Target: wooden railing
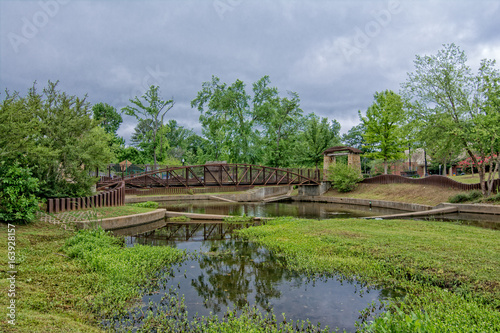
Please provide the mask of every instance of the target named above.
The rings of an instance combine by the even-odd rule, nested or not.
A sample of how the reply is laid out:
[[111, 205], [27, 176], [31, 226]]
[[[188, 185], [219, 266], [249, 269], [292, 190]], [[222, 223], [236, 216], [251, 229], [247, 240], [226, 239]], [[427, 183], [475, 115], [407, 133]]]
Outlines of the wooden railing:
[[[364, 179], [361, 183], [370, 184], [388, 184], [405, 183], [410, 184], [431, 185], [456, 189], [464, 191], [481, 190], [481, 183], [470, 184], [461, 183], [444, 176], [440, 176], [436, 175], [430, 176], [423, 178], [410, 178], [404, 177], [397, 175], [381, 175], [373, 177]], [[493, 183], [492, 193], [496, 193], [500, 186], [500, 179], [496, 179]], [[487, 183], [485, 188], [488, 188]]]
[[76, 198], [56, 198], [48, 199], [46, 207], [46, 213], [56, 213], [96, 207], [107, 207], [120, 206], [124, 205], [125, 199], [125, 183], [122, 182], [114, 188], [92, 196]]

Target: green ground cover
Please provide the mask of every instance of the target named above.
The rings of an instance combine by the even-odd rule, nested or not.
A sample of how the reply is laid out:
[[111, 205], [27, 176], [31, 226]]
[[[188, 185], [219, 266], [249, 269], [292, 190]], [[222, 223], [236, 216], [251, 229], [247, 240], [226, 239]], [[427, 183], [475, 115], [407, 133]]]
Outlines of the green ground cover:
[[279, 218], [263, 226], [242, 230], [237, 232], [243, 237], [262, 244], [282, 257], [282, 265], [311, 274], [339, 274], [349, 277], [356, 277], [369, 283], [404, 290], [407, 295], [403, 304], [396, 300], [388, 305], [388, 311], [364, 330], [382, 332], [498, 332], [500, 325], [500, 246], [498, 231], [440, 222], [396, 220], [385, 220], [377, 221], [356, 219], [315, 221], [291, 218]]
[[[355, 277], [370, 284], [395, 288], [407, 292], [403, 303], [398, 299], [386, 306], [388, 311], [376, 319], [373, 325], [359, 329], [376, 332], [496, 332], [500, 326], [500, 246], [498, 231], [449, 223], [399, 220], [372, 221], [357, 219], [324, 220], [320, 221], [289, 218], [279, 218], [264, 225], [239, 231], [240, 236], [262, 244], [281, 257], [279, 263], [291, 269], [303, 271], [312, 276], [320, 274], [339, 274], [348, 279]], [[174, 248], [141, 246], [124, 249], [122, 239], [113, 238], [102, 231], [89, 231], [71, 232], [43, 222], [39, 222], [26, 226], [16, 226], [16, 253], [18, 265], [17, 286], [17, 315], [15, 327], [9, 326], [5, 319], [0, 322], [0, 332], [94, 332], [103, 331], [98, 322], [112, 313], [124, 313], [145, 290], [154, 290], [161, 280], [151, 279], [151, 274], [181, 259], [183, 254]], [[177, 332], [294, 332], [298, 326], [288, 319], [286, 323], [272, 315], [263, 315], [251, 307], [240, 314], [231, 312], [221, 319], [214, 317], [192, 319], [186, 312], [182, 298], [170, 292], [162, 302], [164, 311], [137, 312], [133, 320], [123, 327], [123, 331], [130, 329], [139, 318], [144, 326], [137, 331], [148, 332], [153, 328]], [[6, 277], [7, 250], [3, 246], [0, 250], [2, 266], [0, 288], [5, 291], [8, 287]], [[7, 237], [6, 225], [0, 224], [0, 237]], [[9, 301], [4, 291], [0, 296], [2, 307]], [[310, 332], [322, 331], [317, 327], [307, 324]]]
[[[16, 226], [16, 260], [17, 264], [16, 287], [16, 326], [9, 325], [4, 315], [0, 323], [0, 332], [99, 332], [98, 321], [104, 315], [125, 310], [143, 291], [149, 287], [154, 273], [171, 263], [182, 259], [183, 252], [169, 247], [156, 247], [142, 246], [130, 248], [124, 248], [122, 239], [115, 238], [100, 230], [74, 233], [44, 222], [38, 222], [25, 226]], [[9, 300], [7, 292], [9, 283], [7, 279], [7, 248], [3, 246], [0, 249], [1, 274], [0, 285], [0, 300], [1, 308], [5, 309]], [[0, 226], [0, 237], [7, 240], [7, 225], [3, 223]]]

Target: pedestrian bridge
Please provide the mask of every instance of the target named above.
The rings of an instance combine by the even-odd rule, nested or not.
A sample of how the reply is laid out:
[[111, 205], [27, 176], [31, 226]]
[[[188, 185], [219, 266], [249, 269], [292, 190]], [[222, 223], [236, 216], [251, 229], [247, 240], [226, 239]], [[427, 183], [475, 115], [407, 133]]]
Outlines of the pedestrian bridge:
[[264, 166], [245, 164], [224, 164], [213, 164], [182, 166], [171, 167], [124, 176], [118, 177], [102, 177], [96, 186], [99, 188], [107, 187], [122, 181], [124, 181], [127, 188], [179, 187], [190, 188], [190, 187], [227, 186], [259, 186], [292, 185], [317, 185], [321, 183], [322, 172], [318, 169], [277, 168]]

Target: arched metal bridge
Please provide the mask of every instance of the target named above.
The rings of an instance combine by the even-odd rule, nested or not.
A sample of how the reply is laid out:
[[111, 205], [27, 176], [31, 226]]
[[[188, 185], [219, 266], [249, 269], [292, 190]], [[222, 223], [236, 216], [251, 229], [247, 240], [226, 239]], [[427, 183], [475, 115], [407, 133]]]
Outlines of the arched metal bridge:
[[118, 182], [124, 181], [127, 187], [138, 188], [165, 187], [182, 187], [235, 186], [297, 185], [316, 185], [321, 183], [321, 172], [317, 169], [288, 169], [246, 164], [204, 164], [206, 165], [183, 166], [171, 167], [139, 173], [123, 177], [117, 177], [110, 179], [104, 176], [97, 186], [101, 188], [110, 186]]

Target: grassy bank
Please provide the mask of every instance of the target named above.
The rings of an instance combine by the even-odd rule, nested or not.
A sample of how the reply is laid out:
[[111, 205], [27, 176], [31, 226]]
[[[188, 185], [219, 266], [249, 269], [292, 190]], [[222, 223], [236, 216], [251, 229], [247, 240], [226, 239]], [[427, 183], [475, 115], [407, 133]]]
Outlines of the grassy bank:
[[359, 184], [354, 191], [346, 193], [341, 193], [331, 188], [325, 195], [327, 196], [363, 199], [382, 200], [400, 202], [411, 203], [434, 206], [443, 202], [447, 202], [450, 197], [462, 192], [463, 191], [443, 187], [412, 184]]
[[[180, 259], [182, 255], [180, 251], [165, 247], [156, 248], [144, 246], [129, 248], [124, 248], [121, 242], [101, 231], [74, 233], [44, 222], [38, 222], [25, 226], [15, 226], [15, 249], [17, 266], [16, 283], [16, 326], [7, 323], [7, 318], [4, 314], [0, 323], [0, 332], [99, 332], [98, 319], [104, 314], [123, 309], [138, 296], [147, 285], [151, 274], [172, 262]], [[7, 292], [9, 288], [7, 277], [7, 248], [3, 245], [0, 249], [1, 274], [0, 287], [2, 291], [0, 298], [1, 308], [5, 310], [10, 299]], [[0, 223], [0, 237], [7, 241], [7, 224]]]
[[[381, 221], [370, 221], [358, 219], [312, 220], [281, 218], [264, 225], [240, 231], [241, 236], [263, 244], [281, 258], [280, 263], [288, 268], [306, 272], [310, 275], [339, 273], [350, 279], [354, 277], [374, 285], [382, 285], [404, 290], [407, 295], [403, 303], [396, 301], [387, 306], [389, 311], [379, 317], [373, 325], [363, 329], [380, 332], [496, 332], [500, 326], [500, 247], [498, 231], [439, 222], [385, 220]], [[159, 280], [151, 279], [152, 273], [182, 258], [182, 252], [168, 247], [137, 246], [125, 249], [120, 239], [113, 238], [102, 231], [69, 232], [49, 224], [38, 222], [27, 226], [16, 226], [16, 257], [18, 272], [16, 278], [16, 327], [9, 326], [4, 317], [0, 324], [0, 332], [102, 332], [98, 324], [102, 318], [127, 309], [142, 292], [154, 289]], [[182, 299], [167, 293], [162, 303], [170, 311], [137, 312], [135, 318], [144, 325], [139, 331], [147, 332], [154, 328], [165, 331], [200, 332], [295, 332], [294, 322], [282, 323], [274, 317], [267, 317], [254, 309], [246, 309], [240, 314], [231, 311], [222, 320], [215, 317], [193, 319], [186, 313]], [[6, 309], [8, 284], [6, 279], [7, 249], [1, 246], [0, 306]], [[0, 236], [7, 240], [6, 224], [0, 224]], [[321, 331], [312, 327], [311, 332]]]
[[345, 220], [305, 220], [289, 218], [279, 218], [263, 226], [239, 231], [241, 236], [262, 244], [282, 257], [282, 263], [287, 267], [312, 274], [333, 273], [358, 278], [372, 284], [378, 284], [404, 290], [407, 294], [404, 304], [400, 305], [395, 302], [388, 307], [390, 311], [378, 319], [370, 330], [383, 332], [385, 328], [390, 332], [396, 331], [447, 332], [496, 332], [500, 326], [500, 247], [498, 231], [438, 222], [404, 221], [370, 221], [353, 219]]

